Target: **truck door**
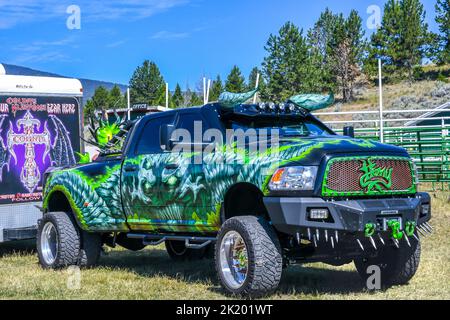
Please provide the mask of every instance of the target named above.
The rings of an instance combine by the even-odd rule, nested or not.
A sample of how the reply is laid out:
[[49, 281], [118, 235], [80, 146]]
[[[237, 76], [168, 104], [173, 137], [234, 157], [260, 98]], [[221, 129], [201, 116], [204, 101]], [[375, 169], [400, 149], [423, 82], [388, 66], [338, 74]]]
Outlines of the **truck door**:
[[123, 204], [128, 223], [131, 229], [138, 230], [147, 230], [162, 222], [162, 217], [158, 213], [166, 204], [170, 190], [166, 189], [161, 177], [170, 153], [162, 149], [160, 143], [160, 127], [167, 124], [173, 124], [175, 115], [173, 112], [169, 114], [158, 114], [146, 120], [140, 124], [133, 136], [133, 141], [130, 141], [130, 146], [126, 153], [122, 168], [121, 185]]
[[161, 146], [160, 133], [162, 125], [173, 124], [178, 128], [193, 135], [194, 121], [202, 121], [201, 116], [197, 110], [193, 111], [179, 111], [179, 116], [175, 117], [175, 113], [155, 117], [142, 124], [140, 131], [134, 137], [134, 150], [128, 150], [123, 166], [122, 181], [122, 197], [128, 223], [133, 230], [169, 231], [173, 232], [192, 231], [200, 225], [206, 225], [208, 214], [211, 210], [207, 187], [204, 180], [202, 163], [194, 163], [189, 147], [192, 141], [183, 141], [188, 147], [187, 152], [177, 151], [176, 152], [163, 150]]

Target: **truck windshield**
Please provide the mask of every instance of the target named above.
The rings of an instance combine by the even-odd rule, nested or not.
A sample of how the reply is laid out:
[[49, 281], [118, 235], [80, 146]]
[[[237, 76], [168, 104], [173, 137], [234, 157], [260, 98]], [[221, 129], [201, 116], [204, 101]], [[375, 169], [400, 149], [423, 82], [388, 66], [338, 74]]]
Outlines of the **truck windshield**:
[[249, 129], [254, 129], [258, 132], [260, 130], [267, 130], [268, 135], [273, 130], [278, 130], [280, 136], [285, 137], [295, 137], [318, 136], [323, 136], [334, 135], [334, 133], [324, 125], [319, 122], [312, 119], [275, 119], [271, 118], [269, 119], [264, 119], [234, 120], [227, 121], [226, 125], [227, 129], [231, 129], [236, 130], [241, 129], [245, 131]]

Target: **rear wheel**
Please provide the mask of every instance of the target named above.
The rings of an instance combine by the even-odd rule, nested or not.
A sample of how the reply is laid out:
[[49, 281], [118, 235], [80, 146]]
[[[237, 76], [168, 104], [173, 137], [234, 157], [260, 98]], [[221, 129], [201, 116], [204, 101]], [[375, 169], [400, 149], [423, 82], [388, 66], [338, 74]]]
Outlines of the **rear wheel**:
[[393, 246], [387, 246], [382, 248], [376, 257], [370, 258], [361, 258], [354, 261], [358, 272], [364, 281], [366, 281], [370, 275], [367, 271], [367, 268], [372, 265], [375, 265], [379, 267], [381, 272], [381, 286], [386, 287], [393, 285], [399, 285], [406, 284], [415, 274], [419, 266], [421, 249], [420, 242], [410, 237], [411, 248], [404, 241], [400, 242], [400, 249]]
[[265, 295], [271, 292], [277, 288], [282, 274], [282, 259], [281, 250], [278, 238], [274, 230], [267, 221], [261, 217], [247, 216], [232, 217], [224, 223], [219, 233], [216, 245], [215, 254], [215, 263], [220, 282], [225, 289], [231, 293], [241, 295], [252, 297], [257, 297]]
[[62, 212], [54, 212], [45, 214], [39, 224], [37, 236], [37, 248], [40, 265], [45, 268], [51, 268], [55, 269], [77, 264], [80, 252], [80, 236], [76, 225], [68, 213]]
[[205, 257], [206, 252], [206, 248], [197, 249], [187, 248], [184, 241], [178, 241], [167, 240], [165, 243], [166, 249], [169, 255], [173, 260], [178, 261], [195, 260], [199, 260]]

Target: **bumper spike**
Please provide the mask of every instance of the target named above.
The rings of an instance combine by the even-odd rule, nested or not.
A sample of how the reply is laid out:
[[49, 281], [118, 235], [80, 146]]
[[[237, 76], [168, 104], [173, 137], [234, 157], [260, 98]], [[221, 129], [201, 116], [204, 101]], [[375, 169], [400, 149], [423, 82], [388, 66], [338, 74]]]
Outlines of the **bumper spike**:
[[325, 237], [325, 241], [328, 242], [328, 231], [326, 230], [324, 231]]
[[316, 235], [317, 241], [320, 241], [320, 233], [319, 229], [316, 229]]
[[335, 235], [336, 243], [340, 242], [339, 241], [338, 235], [338, 231], [336, 229], [335, 231]]
[[300, 245], [301, 237], [300, 233], [297, 232], [296, 235], [296, 239], [298, 244]]
[[398, 240], [394, 238], [395, 239], [392, 239], [394, 243], [394, 245], [398, 248], [399, 248], [399, 244]]
[[372, 236], [370, 236], [369, 239], [371, 243], [375, 250], [377, 250], [377, 248], [374, 240]]
[[308, 240], [311, 241], [311, 232], [310, 228], [307, 228]]
[[426, 237], [426, 235], [423, 230], [419, 227], [416, 228], [421, 237]]
[[334, 249], [335, 245], [334, 244], [334, 239], [331, 235], [330, 239], [332, 248]]
[[433, 231], [431, 227], [426, 223], [424, 223], [423, 226], [424, 229], [431, 234]]
[[410, 248], [411, 246], [411, 244], [407, 235], [405, 231], [404, 232], [404, 236], [407, 243]]
[[431, 232], [434, 232], [434, 230], [432, 226], [427, 222], [423, 223], [429, 228]]
[[427, 235], [431, 235], [432, 234], [423, 224], [421, 230], [422, 228], [422, 232], [423, 230]]
[[385, 244], [385, 242], [381, 235], [381, 234], [378, 233], [378, 236], [380, 241], [384, 246]]
[[314, 234], [313, 237], [314, 246], [317, 248], [317, 244], [316, 237]]
[[418, 241], [420, 241], [419, 237], [415, 234], [417, 233], [413, 233], [413, 237]]
[[358, 239], [356, 239], [357, 242], [362, 250], [364, 251], [364, 248], [360, 240]]

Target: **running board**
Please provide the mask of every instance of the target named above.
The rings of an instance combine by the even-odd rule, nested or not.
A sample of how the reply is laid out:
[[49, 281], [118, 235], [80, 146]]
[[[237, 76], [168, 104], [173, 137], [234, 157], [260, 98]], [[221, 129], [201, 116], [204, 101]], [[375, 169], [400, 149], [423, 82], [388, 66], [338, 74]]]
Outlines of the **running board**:
[[[128, 234], [126, 237], [136, 239], [142, 239], [144, 245], [150, 245], [155, 246], [160, 244], [166, 241], [184, 241], [186, 248], [195, 249], [201, 249], [212, 243], [216, 241], [216, 237], [204, 237], [188, 236], [170, 235], [134, 234]], [[201, 243], [195, 244], [191, 243], [191, 241], [199, 242]]]

